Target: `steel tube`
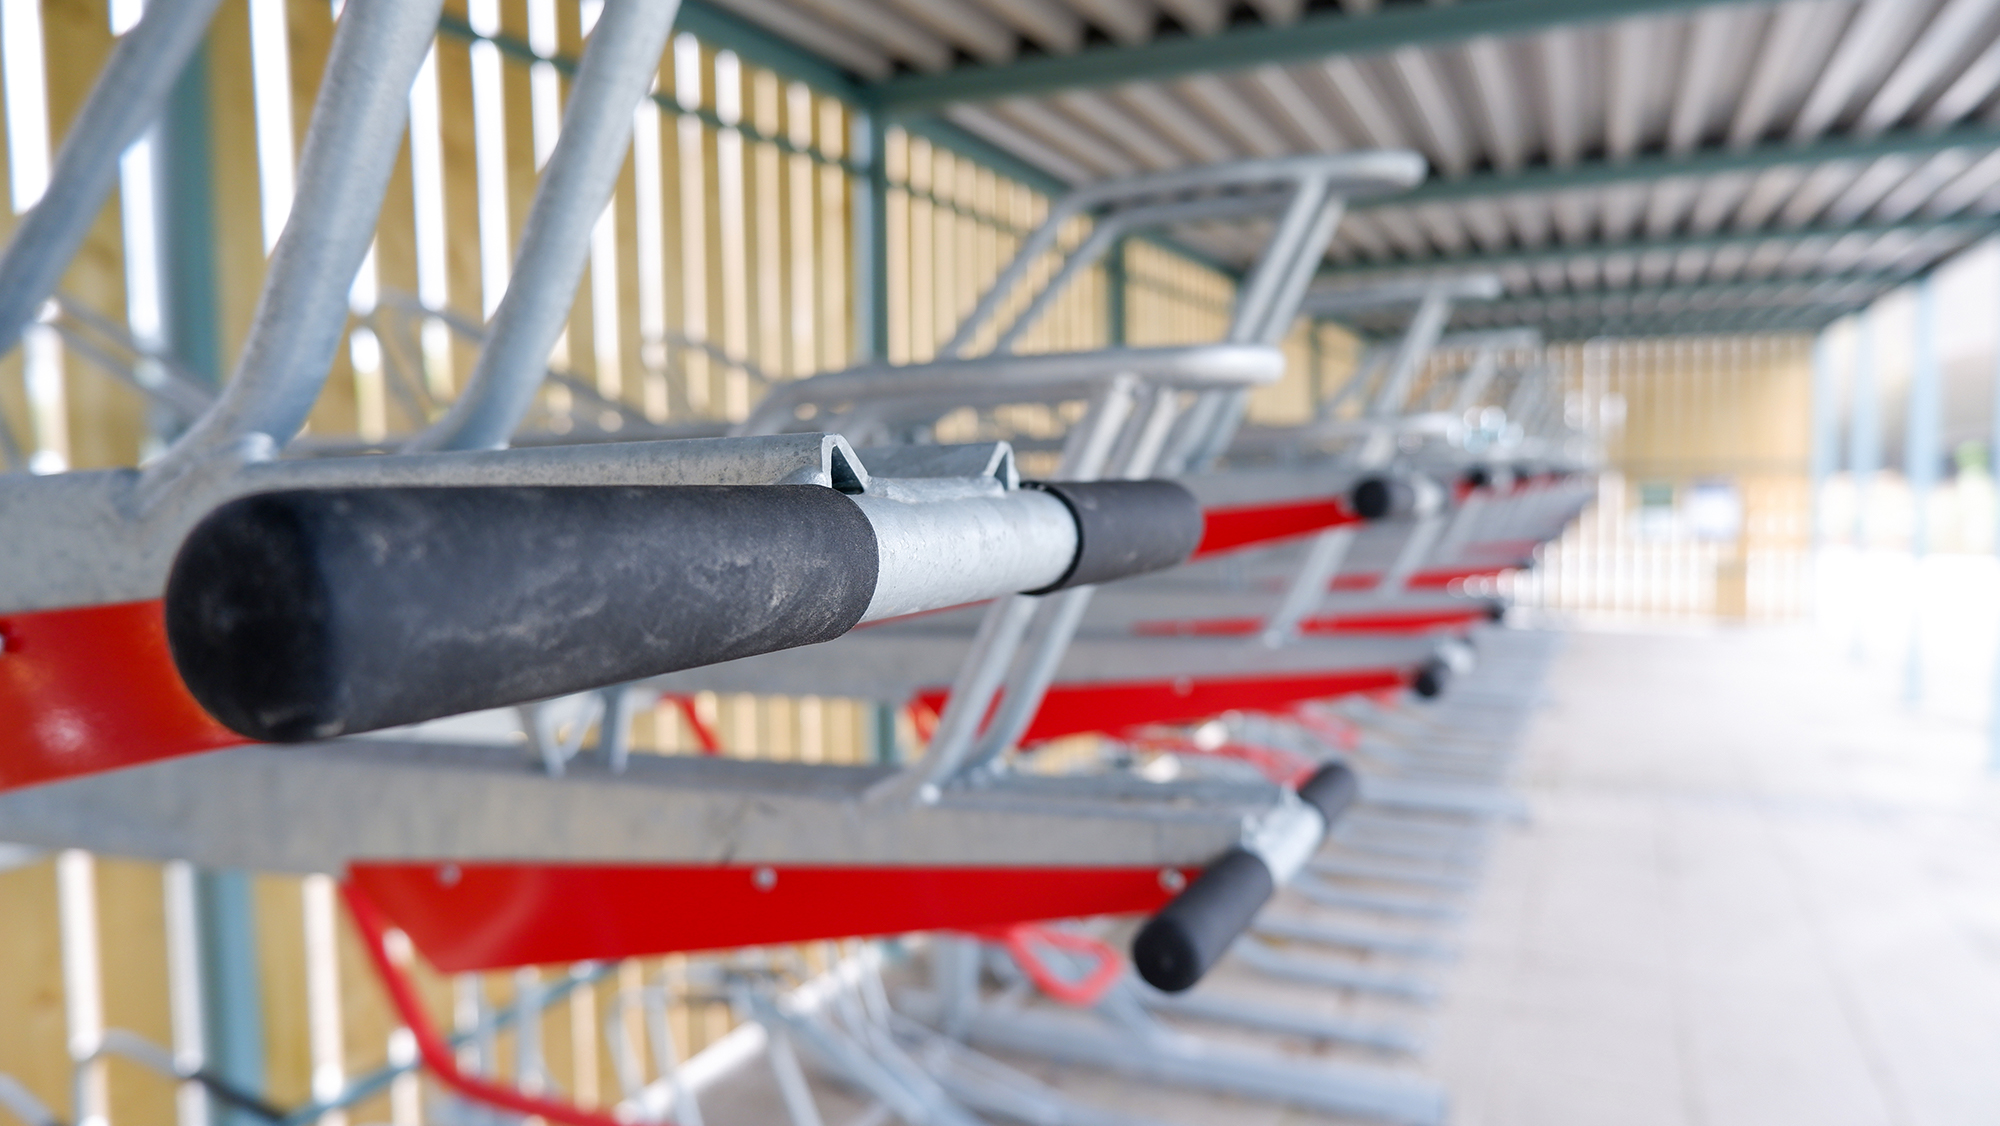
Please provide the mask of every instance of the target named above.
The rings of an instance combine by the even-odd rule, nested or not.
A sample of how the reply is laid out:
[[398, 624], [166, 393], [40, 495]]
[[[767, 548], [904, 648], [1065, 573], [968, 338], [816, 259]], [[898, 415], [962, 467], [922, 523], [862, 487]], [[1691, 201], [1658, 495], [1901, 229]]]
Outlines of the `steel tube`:
[[1046, 587], [1061, 579], [1079, 548], [1078, 528], [1068, 509], [1051, 494], [1029, 490], [1000, 493], [997, 483], [992, 496], [955, 498], [938, 503], [913, 504], [863, 495], [853, 498], [875, 530], [880, 561], [874, 596], [862, 618], [863, 622], [975, 602], [1007, 594]]
[[498, 308], [470, 381], [445, 417], [408, 443], [412, 450], [497, 448], [506, 446], [546, 376], [548, 357], [564, 325], [587, 258], [592, 230], [612, 194], [633, 131], [633, 109], [649, 90], [679, 6], [677, 0], [613, 0], [607, 4], [584, 52], [558, 141], [544, 171], [525, 225], [510, 284]]
[[400, 147], [411, 84], [435, 36], [442, 0], [350, 0], [339, 23], [302, 153], [292, 217], [273, 252], [248, 338], [221, 400], [146, 473], [150, 487], [164, 487], [248, 434], [262, 433], [281, 446], [302, 426], [320, 392], [345, 328], [348, 291], [372, 241], [376, 220]]
[[1219, 344], [1017, 356], [1010, 355], [902, 366], [873, 365], [828, 373], [775, 388], [734, 431], [748, 435], [776, 433], [795, 423], [802, 408], [829, 406], [876, 398], [912, 399], [937, 395], [939, 415], [965, 404], [1019, 402], [1026, 396], [1081, 394], [1119, 375], [1138, 374], [1154, 385], [1193, 388], [1259, 385], [1276, 380], [1283, 372], [1283, 354], [1270, 346]]
[[57, 153], [45, 193], [20, 221], [0, 258], [0, 352], [11, 348], [51, 294], [90, 229], [117, 177], [122, 154], [155, 120], [194, 51], [202, 41], [218, 0], [151, 0], [137, 24], [121, 37]]
[[1324, 181], [1312, 180], [1301, 184], [1285, 212], [1263, 258], [1241, 290], [1227, 338], [1234, 343], [1263, 342], [1263, 329], [1268, 310], [1298, 252], [1297, 248], [1314, 224], [1329, 193]]

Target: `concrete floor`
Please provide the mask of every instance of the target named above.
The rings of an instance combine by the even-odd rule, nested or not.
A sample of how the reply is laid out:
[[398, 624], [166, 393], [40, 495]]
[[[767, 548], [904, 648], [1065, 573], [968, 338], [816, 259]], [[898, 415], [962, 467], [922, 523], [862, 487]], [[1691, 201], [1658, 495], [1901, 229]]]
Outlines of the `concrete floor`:
[[[1322, 1062], [1439, 1079], [1450, 1092], [1452, 1126], [1963, 1126], [2000, 1122], [2000, 782], [1986, 772], [1982, 704], [1962, 684], [1917, 711], [1902, 706], [1899, 668], [1855, 665], [1848, 644], [1795, 628], [1648, 632], [1576, 630], [1563, 639], [1514, 776], [1530, 815], [1499, 830], [1465, 922], [1450, 932], [1460, 952], [1454, 963], [1407, 966], [1442, 987], [1442, 1003], [1430, 1009], [1263, 981], [1226, 961], [1205, 985], [1240, 997], [1410, 1025], [1430, 1046], [1419, 1058], [1258, 1036], [1214, 1025], [1185, 1026], [1206, 1036]], [[1347, 1126], [1358, 1121], [1016, 1057], [1009, 1061], [1079, 1101], [1143, 1120], [1194, 1126]], [[749, 1068], [740, 1107], [717, 1090], [711, 1123], [783, 1121], [764, 1068]], [[826, 1122], [850, 1122], [863, 1104], [825, 1084]], [[1308, 917], [1313, 911], [1290, 893], [1272, 909]]]
[[1663, 634], [1580, 632], [1571, 635], [1549, 681], [1550, 702], [1530, 732], [1519, 780], [1533, 819], [1502, 834], [1466, 929], [1425, 1068], [1451, 1088], [1456, 1126], [1787, 1126], [2000, 1123], [2000, 786], [1984, 770], [1983, 734], [1964, 708], [1905, 709], [1892, 671], [1854, 666], [1843, 645], [1798, 628]]

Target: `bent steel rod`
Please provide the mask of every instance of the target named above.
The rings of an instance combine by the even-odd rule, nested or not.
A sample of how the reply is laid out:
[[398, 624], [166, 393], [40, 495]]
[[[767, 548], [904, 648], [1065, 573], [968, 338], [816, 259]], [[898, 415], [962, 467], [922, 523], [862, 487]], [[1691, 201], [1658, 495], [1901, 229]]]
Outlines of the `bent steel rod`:
[[496, 311], [474, 371], [463, 393], [443, 418], [408, 443], [408, 450], [500, 448], [506, 446], [547, 374], [548, 357], [562, 329], [586, 263], [592, 230], [610, 199], [633, 133], [633, 110], [648, 93], [678, 9], [678, 0], [612, 0], [605, 8], [585, 50], [559, 138], [542, 177], [525, 226], [510, 285]]
[[50, 296], [93, 223], [116, 178], [123, 153], [156, 120], [160, 108], [207, 29], [218, 0], [150, 0], [137, 24], [121, 37], [56, 155], [48, 184], [40, 200], [23, 216], [0, 259], [0, 353], [11, 348]]
[[301, 428], [319, 394], [344, 331], [349, 310], [346, 297], [373, 238], [377, 218], [401, 144], [409, 90], [435, 35], [442, 0], [350, 0], [339, 21], [301, 156], [297, 193], [288, 222], [275, 247], [251, 328], [232, 377], [218, 402], [145, 474], [148, 490], [166, 489], [192, 469], [249, 435], [261, 434], [280, 447]]

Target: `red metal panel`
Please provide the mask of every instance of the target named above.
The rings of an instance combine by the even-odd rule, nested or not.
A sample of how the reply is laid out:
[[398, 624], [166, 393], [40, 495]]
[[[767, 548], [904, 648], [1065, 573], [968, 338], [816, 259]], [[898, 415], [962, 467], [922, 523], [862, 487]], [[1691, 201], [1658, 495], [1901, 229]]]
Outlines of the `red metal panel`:
[[1384, 668], [1300, 675], [1185, 678], [1161, 681], [1059, 685], [1052, 687], [1022, 741], [1029, 743], [1085, 732], [1120, 733], [1141, 725], [1188, 722], [1206, 719], [1231, 710], [1284, 711], [1303, 701], [1399, 687], [1408, 683], [1411, 674], [1401, 669]]
[[[1411, 589], [1441, 589], [1458, 580], [1481, 577], [1494, 577], [1508, 570], [1516, 569], [1513, 565], [1482, 566], [1437, 570], [1421, 572], [1411, 578], [1408, 585]], [[1524, 567], [1528, 564], [1524, 562], [1519, 565]]]
[[1192, 557], [1197, 558], [1246, 546], [1299, 536], [1346, 524], [1360, 522], [1361, 518], [1348, 507], [1344, 498], [1332, 497], [1283, 504], [1206, 510], [1204, 534]]
[[[1329, 615], [1304, 619], [1299, 625], [1300, 633], [1313, 636], [1348, 633], [1385, 633], [1400, 634], [1463, 628], [1486, 619], [1488, 610], [1482, 607], [1434, 609]], [[1250, 636], [1264, 629], [1264, 619], [1252, 617], [1141, 622], [1134, 627], [1134, 632], [1144, 636]]]
[[[1415, 671], [1398, 667], [1322, 673], [1225, 677], [1180, 677], [1171, 680], [1058, 684], [1049, 689], [1036, 716], [1021, 741], [1024, 745], [1081, 733], [1122, 734], [1143, 726], [1201, 721], [1231, 710], [1282, 712], [1305, 701], [1359, 693], [1398, 689], [1408, 684]], [[919, 692], [917, 702], [941, 714], [949, 690], [939, 688]]]
[[186, 690], [169, 656], [161, 602], [147, 601], [0, 615], [0, 718], [0, 790], [57, 780], [246, 742], [207, 715]]
[[942, 868], [930, 867], [575, 865], [419, 862], [354, 864], [349, 878], [441, 971], [452, 972], [940, 929], [975, 930], [1070, 917], [1150, 912], [1170, 899], [1159, 868], [1013, 867]]

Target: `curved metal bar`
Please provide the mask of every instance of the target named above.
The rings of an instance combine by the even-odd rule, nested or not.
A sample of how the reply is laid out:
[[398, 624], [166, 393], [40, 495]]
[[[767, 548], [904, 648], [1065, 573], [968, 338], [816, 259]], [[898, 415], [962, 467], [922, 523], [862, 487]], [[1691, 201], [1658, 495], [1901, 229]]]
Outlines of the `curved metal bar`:
[[442, 0], [350, 0], [340, 20], [303, 149], [291, 215], [273, 253], [252, 326], [232, 378], [218, 403], [147, 472], [148, 489], [162, 488], [247, 434], [264, 434], [281, 446], [302, 427], [327, 377], [348, 316], [347, 294], [368, 250], [401, 142], [411, 84], [435, 36]]
[[632, 135], [633, 112], [652, 84], [678, 8], [678, 0], [612, 0], [605, 8], [584, 52], [560, 135], [530, 209], [510, 285], [496, 311], [474, 371], [464, 391], [442, 419], [406, 444], [409, 450], [502, 448], [507, 445], [547, 374], [547, 359], [562, 329], [587, 260], [591, 233], [612, 193]]
[[1350, 153], [1301, 155], [1253, 160], [1110, 180], [1078, 189], [1055, 201], [1043, 222], [1024, 241], [1009, 264], [985, 292], [938, 355], [946, 359], [960, 357], [1042, 256], [1054, 246], [1061, 226], [1074, 217], [1106, 203], [1209, 189], [1221, 189], [1281, 181], [1316, 179], [1335, 194], [1345, 197], [1381, 194], [1408, 189], [1422, 181], [1427, 166], [1423, 156], [1406, 150], [1374, 150]]
[[1283, 373], [1283, 355], [1274, 348], [1261, 345], [1208, 345], [1103, 350], [1094, 352], [996, 356], [899, 366], [869, 366], [821, 375], [776, 387], [735, 431], [739, 434], [776, 434], [792, 424], [799, 408], [890, 396], [910, 398], [941, 396], [950, 400], [945, 409], [984, 402], [1020, 402], [1026, 396], [1079, 393], [1124, 373], [1139, 373], [1152, 385], [1193, 388], [1246, 386], [1274, 381]]
[[[1265, 326], [1270, 318], [1270, 307], [1295, 267], [1304, 241], [1322, 214], [1329, 195], [1328, 185], [1324, 181], [1315, 179], [1301, 184], [1285, 212], [1263, 258], [1241, 288], [1227, 339], [1237, 343], [1266, 342]], [[1324, 253], [1323, 241], [1317, 253]]]
[[45, 194], [22, 218], [0, 259], [0, 352], [11, 349], [54, 291], [66, 267], [82, 243], [115, 182], [122, 154], [157, 119], [160, 109], [196, 47], [201, 43], [218, 0], [151, 0], [137, 24], [121, 37], [59, 149]]
[[1028, 305], [998, 338], [991, 350], [996, 353], [1011, 353], [1019, 338], [1032, 328], [1080, 271], [1098, 262], [1116, 239], [1137, 230], [1194, 220], [1238, 217], [1276, 209], [1286, 202], [1287, 195], [1267, 193], [1203, 198], [1129, 208], [1108, 214], [1098, 220], [1087, 240], [1071, 252], [1057, 274], [1048, 280]]

